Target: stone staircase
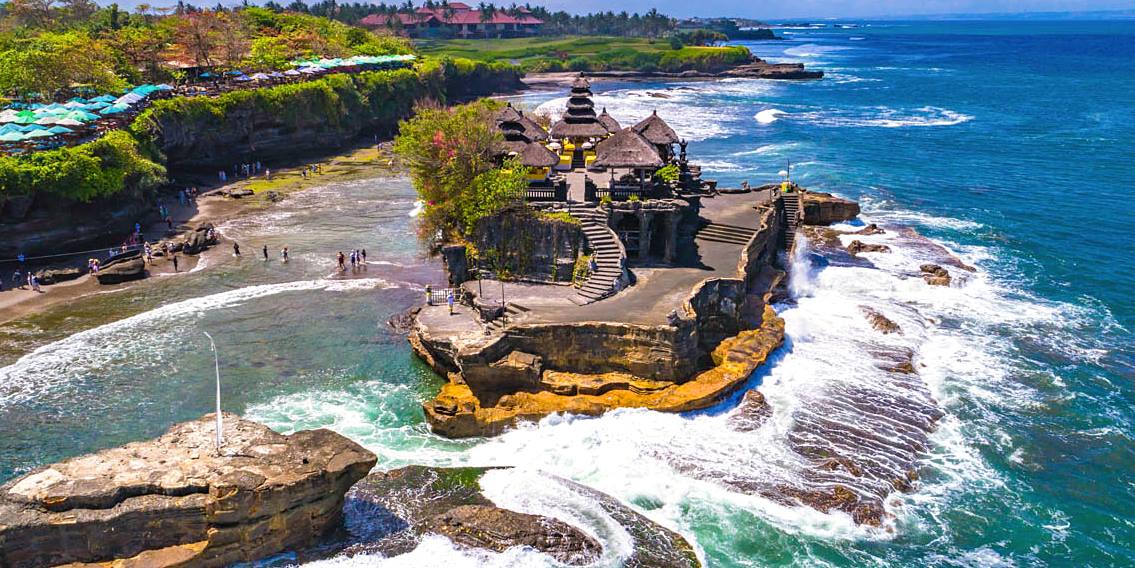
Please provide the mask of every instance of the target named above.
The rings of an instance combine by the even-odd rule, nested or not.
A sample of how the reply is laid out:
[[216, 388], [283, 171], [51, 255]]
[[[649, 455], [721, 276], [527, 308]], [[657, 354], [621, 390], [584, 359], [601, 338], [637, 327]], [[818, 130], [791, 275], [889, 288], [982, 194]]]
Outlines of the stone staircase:
[[504, 313], [499, 317], [489, 322], [486, 326], [490, 332], [498, 332], [514, 322], [526, 313], [531, 311], [531, 309], [516, 303], [508, 302], [506, 304]]
[[591, 274], [580, 289], [576, 303], [585, 304], [597, 301], [612, 295], [622, 287], [623, 273], [622, 262], [625, 255], [616, 235], [608, 226], [606, 214], [594, 208], [573, 206], [569, 210], [570, 214], [581, 221], [583, 230], [597, 265], [597, 270]]
[[798, 191], [782, 193], [782, 197], [785, 209], [785, 217], [787, 221], [787, 225], [784, 234], [784, 240], [785, 250], [789, 251], [793, 250], [795, 235], [797, 229], [802, 223], [803, 219], [802, 194]]
[[695, 238], [699, 240], [745, 246], [756, 232], [756, 229], [731, 225], [710, 222], [698, 229]]

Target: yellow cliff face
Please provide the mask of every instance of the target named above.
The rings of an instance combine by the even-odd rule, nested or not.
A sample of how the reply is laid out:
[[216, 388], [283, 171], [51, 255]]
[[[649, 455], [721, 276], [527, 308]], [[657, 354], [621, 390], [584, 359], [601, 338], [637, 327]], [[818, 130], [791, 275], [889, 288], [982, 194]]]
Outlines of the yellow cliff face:
[[583, 374], [545, 370], [540, 377], [540, 390], [478, 396], [454, 373], [435, 399], [424, 404], [425, 413], [432, 429], [439, 434], [456, 438], [497, 434], [520, 421], [536, 420], [555, 413], [598, 415], [616, 408], [646, 408], [666, 412], [681, 412], [706, 408], [722, 400], [746, 382], [751, 375], [784, 340], [784, 321], [766, 304], [760, 327], [723, 340], [711, 355], [715, 366], [680, 384], [645, 379], [623, 373]]

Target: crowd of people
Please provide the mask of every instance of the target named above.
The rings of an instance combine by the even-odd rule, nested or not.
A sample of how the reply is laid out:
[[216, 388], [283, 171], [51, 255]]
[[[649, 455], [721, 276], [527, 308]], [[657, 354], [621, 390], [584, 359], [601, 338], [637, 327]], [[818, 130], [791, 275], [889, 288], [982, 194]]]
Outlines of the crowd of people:
[[366, 265], [367, 253], [365, 249], [355, 249], [349, 252], [349, 256], [340, 251], [337, 254], [337, 261], [339, 272], [345, 272], [347, 268], [348, 257], [350, 265], [352, 271], [356, 270]]

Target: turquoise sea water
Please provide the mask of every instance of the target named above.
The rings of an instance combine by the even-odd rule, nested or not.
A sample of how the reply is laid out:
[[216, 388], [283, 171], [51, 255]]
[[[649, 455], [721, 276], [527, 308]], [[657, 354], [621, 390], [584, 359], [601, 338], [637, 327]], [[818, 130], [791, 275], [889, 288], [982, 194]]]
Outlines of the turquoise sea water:
[[[829, 74], [820, 82], [597, 83], [597, 100], [626, 126], [656, 110], [691, 142], [690, 155], [724, 185], [770, 182], [788, 162], [801, 185], [860, 199], [866, 220], [887, 226], [888, 234], [864, 239], [891, 245], [891, 255], [870, 255], [872, 267], [842, 264], [817, 249], [800, 257], [794, 276], [795, 302], [781, 306], [790, 341], [754, 382], [775, 409], [773, 421], [744, 435], [726, 427], [732, 405], [686, 417], [624, 410], [596, 419], [554, 417], [491, 440], [449, 442], [428, 434], [417, 407], [440, 383], [383, 322], [416, 301], [422, 285], [439, 279], [437, 267], [420, 256], [413, 234], [413, 193], [404, 179], [387, 179], [331, 185], [288, 199], [272, 211], [221, 227], [226, 236], [241, 240], [247, 259], [214, 253], [205, 271], [153, 281], [0, 328], [5, 346], [45, 345], [0, 367], [0, 479], [70, 455], [155, 435], [172, 423], [211, 411], [211, 360], [201, 330], [219, 337], [229, 408], [285, 431], [326, 425], [378, 452], [382, 469], [410, 463], [524, 466], [513, 487], [491, 488], [511, 508], [577, 519], [615, 552], [625, 541], [615, 528], [550, 492], [533, 490], [532, 470], [568, 477], [610, 493], [692, 540], [708, 566], [1128, 566], [1135, 551], [1135, 443], [1135, 351], [1130, 330], [1135, 326], [1135, 212], [1128, 195], [1135, 186], [1135, 23], [887, 22], [842, 29], [786, 30], [787, 41], [749, 44], [757, 54], [775, 61], [802, 61]], [[856, 527], [846, 516], [775, 504], [736, 488], [748, 484], [810, 485], [815, 467], [789, 444], [803, 434], [874, 464], [902, 459], [901, 425], [888, 418], [888, 404], [925, 401], [919, 390], [901, 388], [868, 361], [880, 349], [913, 352], [919, 385], [945, 413], [920, 460], [920, 479], [911, 492], [887, 498], [888, 521], [879, 529]], [[549, 562], [531, 553], [473, 554], [432, 539], [407, 557], [336, 559], [331, 563], [367, 565], [531, 565]], [[917, 266], [937, 253], [901, 227], [913, 228], [980, 269], [953, 288], [929, 288], [917, 276]], [[333, 278], [333, 251], [366, 246], [373, 264], [350, 281]], [[903, 335], [878, 337], [858, 312], [862, 305], [883, 312], [903, 326]], [[552, 112], [563, 106], [562, 92], [520, 95], [520, 103]], [[252, 258], [261, 243], [294, 250], [289, 266]], [[873, 443], [851, 442], [822, 417], [875, 435]], [[107, 312], [133, 316], [107, 324]]]

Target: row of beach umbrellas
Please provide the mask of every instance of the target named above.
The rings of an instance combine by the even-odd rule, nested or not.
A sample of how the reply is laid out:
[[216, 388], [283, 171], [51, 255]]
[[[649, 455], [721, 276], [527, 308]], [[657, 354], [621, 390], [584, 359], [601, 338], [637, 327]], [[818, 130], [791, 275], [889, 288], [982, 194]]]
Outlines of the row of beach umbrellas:
[[165, 84], [157, 85], [139, 85], [120, 96], [106, 94], [88, 99], [76, 96], [65, 103], [48, 103], [15, 104], [0, 112], [0, 124], [26, 124], [72, 126], [78, 126], [111, 115], [127, 111], [153, 93], [159, 91], [170, 90], [174, 87]]

